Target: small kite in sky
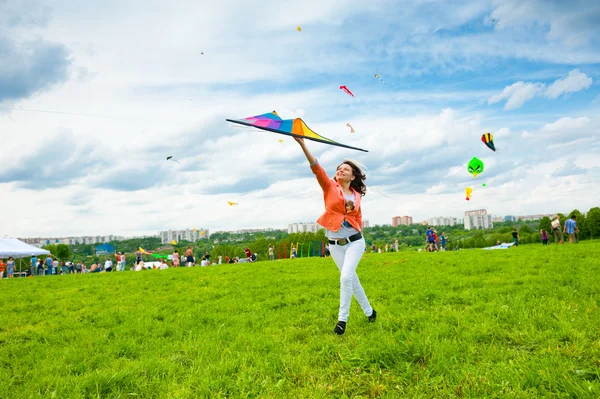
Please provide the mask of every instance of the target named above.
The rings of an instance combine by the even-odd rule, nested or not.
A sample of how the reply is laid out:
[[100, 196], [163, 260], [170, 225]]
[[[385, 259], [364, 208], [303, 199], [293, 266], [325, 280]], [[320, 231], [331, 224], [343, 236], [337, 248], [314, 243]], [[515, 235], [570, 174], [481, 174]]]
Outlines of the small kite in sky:
[[177, 245], [177, 242], [174, 240], [173, 239], [171, 243], [174, 245]]
[[341, 88], [340, 89], [345, 91], [345, 92], [353, 97], [354, 97], [354, 94], [344, 85], [339, 87]]
[[486, 183], [482, 183], [482, 186], [485, 187], [486, 187]]
[[351, 131], [351, 133], [355, 133], [355, 131], [352, 126], [348, 123], [345, 124], [347, 125], [345, 126], [350, 127]]
[[493, 140], [493, 136], [491, 133], [485, 132], [481, 137], [482, 142], [489, 148], [495, 152], [496, 151]]
[[374, 75], [376, 79], [379, 79], [384, 85], [385, 83], [385, 82], [381, 77], [379, 74], [376, 74]]
[[167, 161], [172, 160], [173, 162], [177, 162], [179, 164], [181, 163], [172, 157], [174, 156], [168, 156], [166, 159]]
[[204, 55], [203, 51], [202, 53], [201, 51], [201, 55]]
[[231, 206], [239, 205], [237, 204], [239, 203], [235, 202], [228, 201], [228, 204]]
[[472, 174], [475, 178], [479, 174], [483, 172], [484, 168], [484, 166], [483, 162], [479, 159], [475, 157], [474, 157], [469, 161], [468, 166], [468, 172]]
[[473, 189], [471, 187], [467, 187], [466, 190], [466, 199], [468, 202], [471, 198], [472, 193]]
[[280, 134], [316, 141], [322, 143], [360, 151], [367, 152], [369, 151], [360, 148], [354, 147], [337, 142], [320, 135], [309, 128], [304, 121], [300, 118], [282, 120], [274, 110], [273, 112], [264, 114], [235, 120], [231, 119], [226, 119], [226, 121], [238, 124], [252, 127]]
[[301, 30], [301, 28], [299, 24], [296, 29], [299, 33]]
[[491, 19], [491, 22], [496, 26], [498, 25], [500, 20], [498, 19]]
[[283, 143], [283, 140], [277, 140], [281, 143]]

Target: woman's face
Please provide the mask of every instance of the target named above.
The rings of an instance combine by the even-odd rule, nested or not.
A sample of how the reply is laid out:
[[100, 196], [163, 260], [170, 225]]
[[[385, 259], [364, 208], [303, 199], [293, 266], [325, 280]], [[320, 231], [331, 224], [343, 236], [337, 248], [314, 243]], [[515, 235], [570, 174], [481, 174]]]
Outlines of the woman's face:
[[338, 168], [336, 172], [336, 180], [339, 181], [343, 181], [350, 182], [355, 179], [354, 178], [352, 167], [350, 165], [343, 163]]

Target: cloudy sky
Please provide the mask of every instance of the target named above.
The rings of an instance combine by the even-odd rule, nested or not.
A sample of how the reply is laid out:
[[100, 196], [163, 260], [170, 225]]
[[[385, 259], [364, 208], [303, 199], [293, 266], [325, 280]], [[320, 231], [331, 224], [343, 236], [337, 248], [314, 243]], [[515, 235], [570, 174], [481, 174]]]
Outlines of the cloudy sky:
[[[308, 145], [329, 173], [346, 157], [366, 165], [368, 191], [363, 203], [363, 216], [373, 224], [391, 223], [393, 215], [410, 215], [417, 221], [436, 216], [462, 216], [466, 210], [485, 208], [494, 215], [563, 212], [600, 206], [600, 3], [595, 0], [465, 0], [460, 7], [441, 0], [399, 1], [302, 0], [276, 1], [146, 1], [0, 0], [0, 196], [0, 236], [21, 237], [111, 234], [124, 235], [152, 234], [165, 229], [207, 228], [212, 231], [251, 228], [286, 228], [288, 223], [316, 221], [323, 209], [319, 188], [298, 145], [291, 138], [229, 124], [225, 119], [246, 117], [276, 110], [284, 119], [302, 117], [312, 129], [339, 142], [370, 150], [367, 154], [308, 141]], [[465, 166], [475, 155], [485, 162], [485, 171], [474, 180]], [[487, 149], [479, 139], [486, 130], [494, 134], [497, 153]], [[465, 202], [464, 193], [467, 186], [473, 187], [473, 200]], [[345, 84], [355, 95], [354, 99], [338, 88]], [[165, 160], [171, 154], [179, 163]]]

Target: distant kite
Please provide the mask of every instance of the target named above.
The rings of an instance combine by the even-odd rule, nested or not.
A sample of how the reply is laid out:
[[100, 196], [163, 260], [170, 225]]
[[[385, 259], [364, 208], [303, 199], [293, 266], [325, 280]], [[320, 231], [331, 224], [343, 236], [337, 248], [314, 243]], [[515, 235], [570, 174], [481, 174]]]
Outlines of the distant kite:
[[348, 123], [345, 124], [347, 125], [345, 126], [350, 127], [351, 131], [351, 133], [355, 133], [355, 131], [352, 126]]
[[471, 187], [467, 187], [466, 190], [466, 199], [468, 202], [471, 198], [472, 193], [473, 189]]
[[481, 137], [482, 142], [489, 148], [495, 152], [496, 150], [493, 141], [493, 136], [491, 133], [485, 132]]
[[296, 29], [299, 33], [301, 30], [301, 28], [299, 24]]
[[283, 143], [283, 140], [277, 140], [281, 143]]
[[202, 237], [206, 236], [205, 235], [205, 231], [202, 231], [201, 234]]
[[385, 83], [385, 82], [381, 77], [379, 74], [376, 74], [374, 75], [376, 79], [379, 79], [384, 85]]
[[231, 206], [235, 206], [240, 204], [236, 202], [232, 202], [228, 201], [228, 204]]
[[230, 119], [225, 119], [229, 122], [257, 128], [263, 130], [294, 137], [297, 137], [322, 143], [360, 151], [367, 152], [369, 151], [360, 148], [354, 147], [337, 142], [320, 135], [309, 128], [301, 118], [282, 120], [274, 110], [273, 112], [241, 119], [234, 120]]
[[500, 20], [498, 19], [491, 19], [492, 24], [495, 24], [493, 25], [498, 26]]
[[483, 162], [479, 159], [475, 157], [474, 156], [468, 164], [468, 172], [472, 174], [475, 178], [479, 174], [483, 172], [484, 168], [484, 166]]
[[177, 245], [177, 242], [174, 240], [173, 239], [171, 243], [174, 245]]
[[340, 86], [340, 89], [345, 91], [345, 92], [353, 97], [354, 97], [354, 94], [344, 85], [345, 86]]
[[173, 162], [177, 162], [179, 164], [181, 163], [172, 157], [174, 156], [168, 156], [166, 159], [167, 161], [172, 160]]

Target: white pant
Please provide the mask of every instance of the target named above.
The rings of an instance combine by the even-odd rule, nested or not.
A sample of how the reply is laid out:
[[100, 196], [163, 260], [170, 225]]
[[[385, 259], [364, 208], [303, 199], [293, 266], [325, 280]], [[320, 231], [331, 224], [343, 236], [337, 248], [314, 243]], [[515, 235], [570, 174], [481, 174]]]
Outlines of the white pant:
[[366, 316], [370, 316], [373, 310], [361, 285], [356, 273], [356, 269], [365, 249], [365, 243], [364, 238], [342, 246], [336, 245], [330, 245], [329, 249], [331, 256], [341, 273], [340, 278], [340, 306], [338, 320], [346, 322], [349, 316], [352, 294], [356, 298]]

